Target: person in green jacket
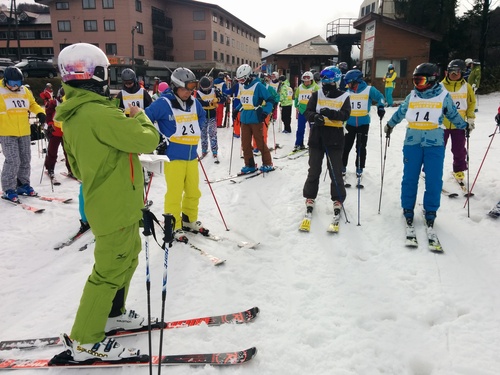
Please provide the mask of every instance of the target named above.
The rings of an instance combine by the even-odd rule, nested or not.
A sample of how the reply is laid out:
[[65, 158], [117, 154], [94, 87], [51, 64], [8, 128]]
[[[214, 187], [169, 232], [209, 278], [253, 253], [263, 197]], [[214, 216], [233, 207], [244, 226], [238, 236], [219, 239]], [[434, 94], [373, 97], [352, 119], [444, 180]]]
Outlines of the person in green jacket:
[[291, 133], [291, 117], [293, 101], [293, 94], [294, 94], [293, 90], [290, 86], [289, 82], [283, 74], [278, 78], [282, 82], [279, 93], [280, 97], [279, 101], [281, 108], [281, 118], [283, 122], [284, 126], [283, 133]]
[[312, 72], [306, 70], [303, 74], [301, 78], [302, 82], [296, 89], [294, 95], [294, 105], [297, 110], [297, 127], [296, 138], [294, 147], [293, 152], [297, 152], [306, 149], [304, 145], [304, 139], [307, 120], [304, 115], [310, 96], [311, 98], [312, 93], [318, 91], [320, 88], [318, 84], [313, 80], [314, 77]]
[[476, 60], [473, 60], [470, 64], [471, 70], [470, 74], [468, 78], [468, 82], [472, 87], [474, 91], [474, 93], [476, 92], [480, 85], [481, 77], [481, 69], [480, 65], [481, 65], [480, 61]]
[[140, 355], [138, 350], [125, 348], [112, 338], [106, 336], [106, 332], [118, 329], [131, 329], [142, 328], [148, 325], [147, 319], [124, 307], [131, 279], [138, 264], [138, 255], [141, 249], [141, 243], [139, 223], [142, 217], [143, 199], [143, 171], [137, 154], [152, 152], [158, 145], [159, 133], [141, 108], [131, 105], [129, 118], [109, 100], [108, 77], [109, 60], [97, 46], [85, 43], [77, 43], [66, 47], [59, 53], [58, 64], [67, 100], [57, 106], [55, 119], [64, 123], [64, 143], [72, 172], [82, 183], [86, 216], [95, 236], [94, 265], [85, 285], [70, 337], [63, 336], [63, 342], [75, 361], [91, 361], [98, 360], [117, 361]]

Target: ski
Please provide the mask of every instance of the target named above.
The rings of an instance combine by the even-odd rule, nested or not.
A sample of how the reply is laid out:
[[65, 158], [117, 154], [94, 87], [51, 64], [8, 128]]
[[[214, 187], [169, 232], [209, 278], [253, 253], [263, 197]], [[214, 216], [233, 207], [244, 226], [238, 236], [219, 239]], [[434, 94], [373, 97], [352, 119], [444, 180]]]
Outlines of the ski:
[[[0, 360], [0, 370], [29, 369], [44, 369], [56, 367], [63, 368], [107, 368], [120, 367], [143, 366], [149, 366], [149, 355], [143, 355], [119, 361], [113, 361], [93, 360], [85, 362], [74, 362], [69, 351], [65, 351], [56, 356], [51, 359], [6, 359]], [[256, 355], [257, 351], [256, 347], [252, 347], [244, 350], [231, 352], [217, 352], [205, 354], [185, 354], [157, 356], [152, 356], [152, 364], [161, 366], [170, 365], [197, 365], [202, 366], [206, 365], [221, 366], [225, 366], [242, 364], [249, 361]]]
[[339, 231], [340, 216], [341, 212], [341, 208], [334, 208], [334, 213], [332, 221], [327, 229], [327, 232], [332, 233], [338, 233]]
[[304, 151], [306, 152], [298, 152], [292, 155], [288, 156], [288, 159], [291, 160], [295, 160], [304, 156], [308, 156], [309, 155], [309, 151], [307, 150]]
[[451, 172], [454, 179], [456, 181], [463, 192], [465, 197], [470, 197], [475, 195], [473, 193], [469, 193], [463, 179], [460, 179], [456, 177], [454, 172]]
[[262, 175], [264, 176], [269, 173], [274, 171], [278, 168], [274, 167], [272, 170], [264, 171], [259, 170], [247, 176], [246, 176], [242, 179], [237, 179], [239, 180], [233, 179], [229, 180], [233, 183], [241, 183], [244, 181], [257, 177]]
[[78, 182], [82, 182], [78, 179], [73, 175], [71, 175], [66, 172], [61, 172], [60, 174], [66, 177], [74, 180]]
[[229, 176], [220, 178], [214, 180], [210, 180], [207, 182], [211, 183], [215, 183], [233, 179], [245, 176], [249, 176], [261, 171], [258, 170], [258, 169], [253, 172], [247, 173], [241, 173], [241, 172], [234, 175]]
[[62, 184], [54, 177], [56, 176], [52, 176], [52, 178], [49, 173], [46, 170], [45, 173], [49, 178], [51, 181], [52, 185], [56, 186], [60, 186]]
[[41, 213], [45, 211], [45, 209], [41, 209], [27, 204], [22, 203], [21, 201], [16, 202], [10, 201], [12, 200], [7, 199], [2, 196], [2, 200], [15, 206], [18, 206], [25, 210], [35, 213]]
[[87, 249], [91, 244], [95, 243], [96, 240], [95, 237], [94, 238], [83, 245], [77, 250], [79, 251], [83, 251]]
[[310, 232], [311, 220], [312, 219], [313, 205], [308, 205], [310, 206], [306, 206], [306, 213], [303, 218], [299, 227], [299, 231], [304, 232]]
[[[205, 324], [210, 327], [219, 326], [226, 324], [244, 324], [253, 321], [258, 315], [260, 311], [258, 307], [254, 307], [247, 310], [229, 314], [217, 315], [166, 322], [164, 324], [158, 323], [152, 324], [152, 330], [155, 331], [162, 329], [172, 329], [199, 326]], [[0, 342], [0, 351], [16, 349], [29, 349], [42, 348], [63, 345], [59, 336], [54, 337], [50, 337], [34, 339], [15, 340], [3, 341]], [[122, 337], [136, 335], [148, 332], [146, 325], [143, 329], [137, 330], [124, 330], [111, 332], [111, 336]]]
[[443, 188], [442, 187], [441, 193], [445, 196], [449, 197], [450, 198], [455, 198], [459, 196], [460, 195], [456, 193], [452, 193]]
[[426, 224], [426, 229], [428, 240], [428, 249], [433, 252], [439, 252], [439, 253], [443, 252], [443, 249], [441, 244], [432, 226], [427, 226]]
[[64, 247], [71, 245], [73, 243], [85, 234], [90, 228], [89, 226], [89, 228], [82, 232], [79, 231], [64, 242], [59, 243], [54, 246], [54, 250], [59, 250]]
[[56, 197], [40, 196], [36, 196], [41, 200], [46, 201], [50, 201], [50, 202], [54, 201], [64, 203], [66, 204], [73, 200], [71, 199], [73, 198], [64, 198]]
[[[300, 153], [304, 153], [303, 154], [308, 153], [308, 148], [306, 148], [302, 149], [294, 150], [286, 154], [272, 157], [275, 159], [280, 159], [289, 158]], [[300, 155], [302, 156], [304, 155]]]
[[[261, 243], [259, 242], [243, 241], [239, 241], [220, 236], [214, 235], [210, 233], [207, 235], [200, 233], [201, 234], [202, 234], [201, 238], [203, 238], [217, 242], [222, 241], [228, 241], [236, 243], [236, 244], [239, 248], [243, 248], [254, 249]], [[198, 234], [199, 232], [197, 232], [189, 230], [183, 229], [188, 233]]]
[[406, 239], [405, 246], [408, 247], [413, 248], [417, 248], [418, 246], [418, 241], [416, 235], [416, 231], [413, 222], [407, 220], [406, 223]]
[[192, 243], [186, 239], [186, 242], [180, 241], [181, 242], [193, 249], [197, 251], [202, 255], [207, 258], [212, 262], [214, 266], [218, 266], [224, 264], [226, 260], [223, 260], [219, 258], [208, 253], [202, 249]]
[[496, 219], [496, 218], [500, 217], [500, 200], [488, 213], [489, 216]]

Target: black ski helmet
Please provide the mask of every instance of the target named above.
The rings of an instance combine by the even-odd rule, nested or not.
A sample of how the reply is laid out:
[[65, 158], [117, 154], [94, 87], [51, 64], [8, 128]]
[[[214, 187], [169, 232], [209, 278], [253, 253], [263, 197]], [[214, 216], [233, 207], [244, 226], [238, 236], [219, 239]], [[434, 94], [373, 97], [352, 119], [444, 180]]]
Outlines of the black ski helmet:
[[464, 75], [466, 68], [466, 66], [465, 61], [464, 61], [460, 59], [454, 59], [449, 62], [447, 69], [448, 71], [453, 70], [459, 69], [462, 75], [463, 73]]
[[[422, 63], [416, 67], [413, 73], [413, 83], [417, 91], [424, 91], [430, 88], [439, 83], [438, 76], [438, 69], [437, 65], [430, 63]], [[421, 77], [425, 77], [426, 79], [422, 81]]]
[[209, 77], [205, 76], [202, 76], [199, 82], [199, 86], [201, 90], [207, 90], [211, 87], [212, 83]]

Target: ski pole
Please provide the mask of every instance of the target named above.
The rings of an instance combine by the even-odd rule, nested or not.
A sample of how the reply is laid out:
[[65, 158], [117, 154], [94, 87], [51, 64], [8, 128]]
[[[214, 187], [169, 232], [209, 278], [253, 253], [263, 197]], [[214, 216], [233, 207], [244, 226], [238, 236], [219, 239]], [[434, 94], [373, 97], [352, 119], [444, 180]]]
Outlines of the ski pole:
[[[164, 231], [164, 242], [163, 246], [164, 254], [164, 266], [162, 284], [162, 304], [161, 319], [162, 325], [165, 320], [165, 306], [166, 300], [167, 286], [168, 276], [167, 278], [169, 248], [174, 240], [175, 218], [172, 214], [163, 214], [165, 226]], [[164, 329], [161, 329], [160, 333], [159, 352], [159, 359], [162, 356], [163, 338]], [[160, 365], [158, 368], [158, 375], [160, 375], [162, 366]]]
[[381, 184], [380, 193], [378, 210], [378, 214], [380, 214], [382, 197], [383, 187], [384, 178], [385, 170], [385, 165], [387, 153], [387, 148], [389, 147], [390, 143], [390, 136], [388, 135], [386, 135], [385, 151], [384, 151], [382, 167], [381, 178]]
[[500, 128], [500, 124], [497, 124], [493, 133], [494, 134], [492, 134], [488, 136], [492, 138], [491, 139], [484, 156], [481, 163], [478, 171], [474, 180], [463, 208], [467, 205], [473, 189], [485, 160], [488, 153], [493, 140], [497, 132]]
[[[358, 222], [357, 226], [360, 226], [360, 201], [361, 181], [361, 174], [358, 174], [356, 170], [357, 176], [357, 204]], [[357, 151], [357, 169], [361, 169], [361, 148], [360, 133], [358, 132], [356, 133]]]
[[382, 143], [383, 145], [382, 137], [383, 133], [382, 126], [382, 117], [380, 120], [380, 157], [381, 171], [381, 175], [382, 177], [383, 169], [383, 148]]
[[[273, 132], [274, 146], [274, 151], [276, 155], [277, 152], [276, 135], [275, 132], [275, 120], [272, 118], [272, 128]], [[272, 115], [270, 116], [272, 117]]]
[[231, 174], [232, 162], [233, 148], [235, 135], [234, 130], [234, 125], [233, 128], [232, 137], [231, 141], [230, 154], [229, 168], [228, 175], [230, 176]]
[[149, 371], [150, 375], [152, 375], [152, 345], [151, 322], [151, 311], [150, 288], [150, 274], [149, 251], [149, 237], [151, 234], [151, 227], [153, 226], [153, 222], [150, 214], [149, 207], [151, 203], [149, 202], [142, 210], [143, 214], [143, 234], [145, 238], [144, 245], [145, 254], [146, 262], [146, 282], [147, 300], [148, 322], [148, 333], [149, 355]]
[[[467, 175], [467, 198], [471, 195], [469, 190], [470, 186], [469, 184], [470, 180], [470, 173], [469, 169], [470, 169], [469, 157], [470, 137], [470, 133], [468, 129], [465, 130], [466, 138], [466, 155]], [[467, 199], [466, 205], [467, 203], [467, 217], [470, 218], [470, 203]]]
[[210, 182], [209, 181], [207, 174], [204, 168], [203, 164], [201, 160], [198, 155], [198, 160], [203, 172], [208, 185], [210, 189], [211, 193], [213, 197], [218, 210], [223, 222], [227, 232], [230, 229], [228, 228], [224, 218], [217, 200], [213, 190]]

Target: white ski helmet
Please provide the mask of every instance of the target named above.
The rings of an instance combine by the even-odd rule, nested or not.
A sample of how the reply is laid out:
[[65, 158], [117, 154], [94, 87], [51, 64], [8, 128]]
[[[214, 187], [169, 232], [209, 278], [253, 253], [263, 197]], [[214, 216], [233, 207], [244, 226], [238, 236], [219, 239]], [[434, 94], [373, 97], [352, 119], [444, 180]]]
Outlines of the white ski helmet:
[[101, 86], [106, 86], [108, 79], [108, 74], [109, 60], [102, 50], [92, 44], [84, 43], [77, 43], [66, 47], [59, 53], [58, 60], [58, 65], [62, 81], [67, 83], [87, 81], [94, 82]]
[[237, 69], [236, 74], [236, 79], [239, 80], [245, 80], [249, 78], [252, 73], [252, 68], [247, 64], [243, 64]]
[[470, 58], [468, 58], [465, 60], [465, 64], [468, 65], [472, 63], [474, 61]]
[[305, 72], [304, 72], [301, 78], [304, 82], [304, 80], [308, 80], [312, 81], [314, 78], [314, 76], [312, 72], [308, 71], [307, 71]]

